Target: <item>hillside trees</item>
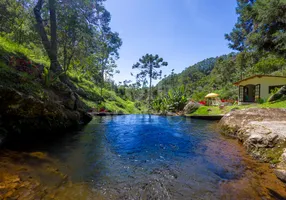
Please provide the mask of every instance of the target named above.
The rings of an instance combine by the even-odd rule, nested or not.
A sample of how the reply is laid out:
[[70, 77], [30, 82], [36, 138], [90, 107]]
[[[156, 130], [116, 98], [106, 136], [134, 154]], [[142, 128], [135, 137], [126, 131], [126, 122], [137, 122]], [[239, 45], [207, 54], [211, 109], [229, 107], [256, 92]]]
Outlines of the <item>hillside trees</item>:
[[285, 35], [286, 27], [286, 0], [237, 0], [238, 5], [237, 8], [238, 20], [234, 28], [231, 33], [225, 35], [226, 39], [230, 42], [229, 47], [235, 50], [242, 51], [248, 50], [255, 51], [263, 52], [274, 53], [285, 58], [286, 54], [286, 33]]
[[[44, 47], [51, 62], [50, 69], [56, 73], [61, 72], [63, 67], [65, 71], [67, 70], [71, 61], [74, 56], [76, 51], [88, 51], [83, 53], [87, 54], [85, 57], [93, 53], [96, 44], [94, 43], [96, 34], [100, 31], [100, 29], [108, 30], [108, 27], [110, 19], [110, 14], [103, 8], [102, 1], [98, 1], [94, 4], [90, 1], [67, 1], [59, 2], [55, 0], [48, 0], [49, 22], [50, 29], [48, 32], [42, 17], [42, 11], [45, 1], [43, 0], [39, 0], [34, 8], [35, 18], [37, 22], [37, 28]], [[62, 59], [59, 59], [63, 62], [59, 64], [58, 56], [58, 46], [60, 49]]]
[[253, 6], [256, 1], [257, 0], [237, 0], [237, 4], [236, 13], [239, 15], [238, 20], [233, 29], [231, 33], [225, 35], [225, 37], [230, 43], [229, 42], [229, 47], [235, 50], [242, 51], [246, 50], [248, 49], [247, 38], [248, 34], [252, 32], [254, 27], [254, 19], [256, 15], [256, 14], [253, 10]]
[[97, 43], [97, 48], [98, 52], [96, 58], [97, 58], [97, 62], [99, 65], [100, 77], [101, 83], [100, 81], [101, 93], [102, 96], [102, 90], [104, 86], [104, 81], [105, 75], [111, 77], [112, 77], [114, 73], [119, 73], [119, 71], [114, 71], [117, 66], [115, 62], [119, 57], [118, 49], [119, 49], [122, 44], [122, 40], [119, 38], [119, 34], [111, 32], [110, 28], [106, 27], [103, 27], [103, 28], [100, 32], [99, 36], [100, 38]]
[[0, 0], [0, 34], [6, 37], [15, 42], [20, 43], [27, 43], [27, 40], [32, 40], [33, 38], [34, 42], [38, 42], [34, 40], [38, 37], [34, 37], [38, 34], [33, 30], [34, 21], [32, 13], [33, 13], [32, 9], [33, 1], [31, 0], [24, 0], [20, 1], [12, 0]]
[[253, 31], [249, 34], [248, 39], [249, 44], [255, 49], [262, 51], [271, 52], [281, 56], [286, 57], [286, 0], [257, 0], [253, 7], [253, 12], [255, 12], [256, 16], [254, 19], [255, 26]]

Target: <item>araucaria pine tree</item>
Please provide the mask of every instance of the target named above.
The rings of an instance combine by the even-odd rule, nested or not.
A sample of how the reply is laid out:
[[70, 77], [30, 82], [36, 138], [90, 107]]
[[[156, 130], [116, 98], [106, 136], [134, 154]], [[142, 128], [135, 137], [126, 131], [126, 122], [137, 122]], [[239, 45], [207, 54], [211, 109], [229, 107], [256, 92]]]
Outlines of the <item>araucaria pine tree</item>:
[[163, 66], [167, 66], [168, 64], [167, 62], [163, 61], [163, 58], [161, 58], [157, 55], [147, 54], [138, 60], [140, 61], [133, 65], [132, 69], [139, 69], [140, 71], [136, 76], [137, 80], [144, 83], [149, 82], [149, 95], [148, 99], [149, 103], [149, 111], [151, 107], [152, 93], [152, 80], [156, 80], [162, 76], [162, 70], [158, 70]]

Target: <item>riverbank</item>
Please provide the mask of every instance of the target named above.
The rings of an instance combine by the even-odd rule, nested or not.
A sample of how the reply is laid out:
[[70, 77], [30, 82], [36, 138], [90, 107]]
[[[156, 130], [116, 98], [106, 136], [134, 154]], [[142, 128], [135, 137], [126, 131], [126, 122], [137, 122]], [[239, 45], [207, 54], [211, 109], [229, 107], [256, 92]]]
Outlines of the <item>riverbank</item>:
[[122, 99], [113, 91], [103, 88], [101, 93], [100, 87], [73, 69], [68, 70], [63, 81], [59, 76], [49, 71], [49, 59], [40, 49], [36, 47], [29, 49], [19, 44], [0, 36], [0, 144], [8, 140], [23, 140], [40, 139], [40, 140], [52, 137], [56, 137], [72, 129], [75, 129], [90, 122], [93, 118], [87, 111], [94, 109], [99, 110], [103, 108], [113, 113], [122, 113], [127, 114], [144, 112], [145, 106], [141, 104]]
[[224, 116], [220, 122], [220, 124], [223, 133], [236, 138], [242, 142], [246, 149], [253, 157], [262, 161], [270, 163], [273, 168], [275, 173], [279, 179], [286, 182], [286, 119], [286, 109], [270, 108], [249, 108], [251, 109], [235, 110]]

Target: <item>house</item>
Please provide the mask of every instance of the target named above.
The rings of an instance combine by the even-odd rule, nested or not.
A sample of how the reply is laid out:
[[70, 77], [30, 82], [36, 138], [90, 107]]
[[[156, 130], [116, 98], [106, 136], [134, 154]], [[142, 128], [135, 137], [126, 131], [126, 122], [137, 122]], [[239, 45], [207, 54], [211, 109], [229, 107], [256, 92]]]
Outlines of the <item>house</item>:
[[266, 100], [270, 97], [272, 89], [280, 88], [284, 85], [286, 85], [286, 77], [282, 76], [262, 75], [256, 75], [239, 81], [235, 83], [234, 84], [234, 85], [239, 86], [239, 104], [245, 104], [257, 102], [260, 99]]

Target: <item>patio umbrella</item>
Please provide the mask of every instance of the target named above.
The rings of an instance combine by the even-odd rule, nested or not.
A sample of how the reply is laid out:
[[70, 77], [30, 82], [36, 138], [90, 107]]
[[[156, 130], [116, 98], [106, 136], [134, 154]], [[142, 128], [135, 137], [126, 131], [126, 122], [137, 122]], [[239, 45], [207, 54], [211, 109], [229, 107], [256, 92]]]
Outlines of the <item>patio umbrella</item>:
[[219, 94], [213, 93], [209, 93], [209, 94], [204, 97], [207, 98], [214, 98], [219, 96]]

